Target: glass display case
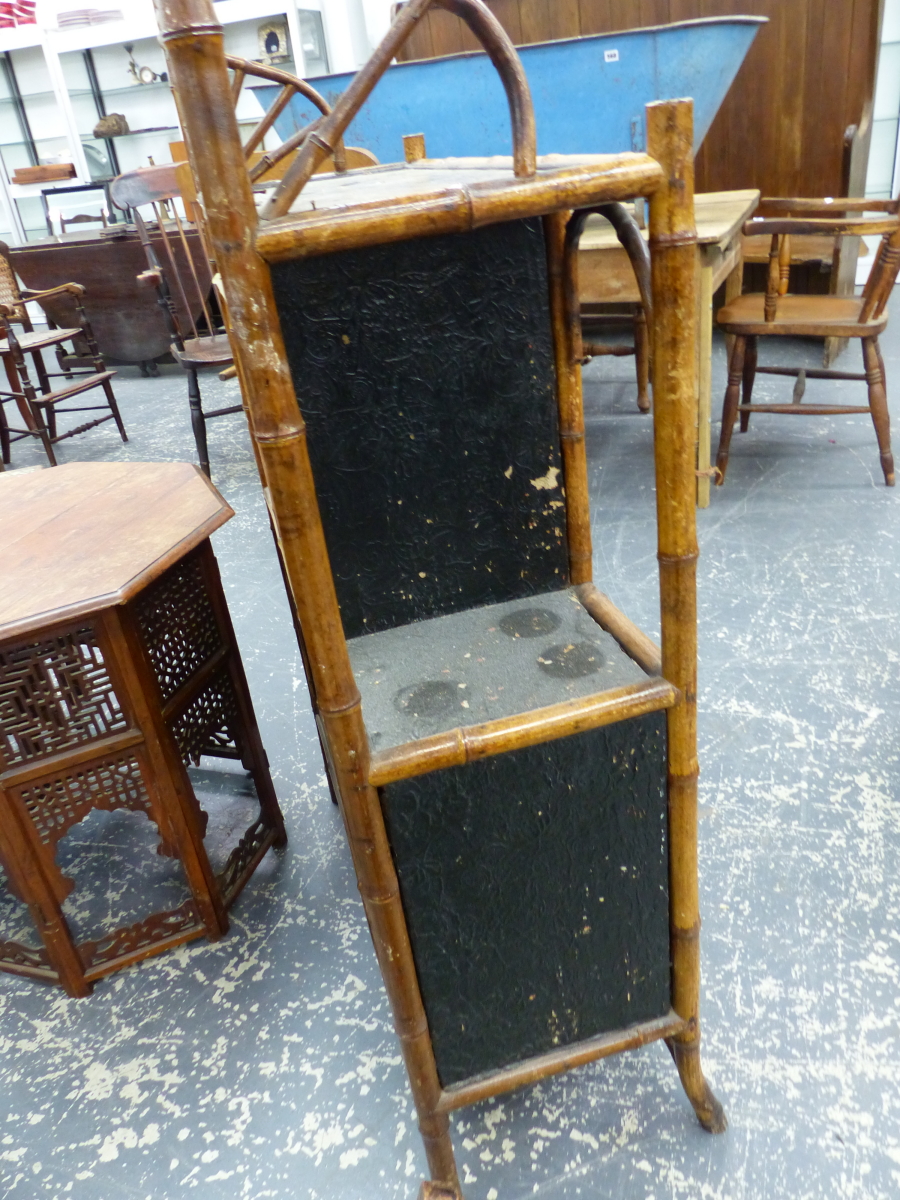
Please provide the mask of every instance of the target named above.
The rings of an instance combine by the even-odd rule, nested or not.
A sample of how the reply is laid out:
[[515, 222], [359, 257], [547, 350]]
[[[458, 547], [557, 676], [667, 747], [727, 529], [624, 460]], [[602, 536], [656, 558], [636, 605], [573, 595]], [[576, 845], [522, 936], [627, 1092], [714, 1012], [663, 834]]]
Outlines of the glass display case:
[[13, 185], [10, 196], [26, 239], [30, 240], [47, 235], [39, 186], [15, 187], [15, 172], [21, 168], [72, 162], [65, 119], [61, 111], [42, 48], [33, 46], [3, 52], [0, 56], [0, 154], [7, 177]]
[[[146, 36], [155, 25], [149, 0], [122, 8], [123, 18], [95, 26], [75, 22], [34, 27], [31, 46], [21, 40], [5, 43], [0, 59], [0, 238], [14, 245], [60, 233], [60, 220], [100, 213], [106, 205], [102, 190], [75, 192], [75, 187], [104, 183], [127, 170], [171, 160], [170, 145], [181, 141], [177, 110], [167, 76], [164, 54], [155, 36]], [[271, 12], [264, 1], [228, 0], [221, 5], [226, 52], [310, 78], [325, 75], [355, 52], [346, 48], [360, 39], [347, 24], [342, 1], [323, 15], [315, 0], [287, 0], [282, 11]], [[72, 162], [72, 177], [19, 184], [13, 176], [19, 168]], [[236, 111], [240, 125], [250, 131], [263, 113], [251, 88], [245, 88]], [[262, 149], [271, 149], [280, 142], [274, 129], [267, 134]], [[329, 52], [328, 38], [337, 38], [333, 54]], [[54, 195], [41, 196], [49, 187]]]

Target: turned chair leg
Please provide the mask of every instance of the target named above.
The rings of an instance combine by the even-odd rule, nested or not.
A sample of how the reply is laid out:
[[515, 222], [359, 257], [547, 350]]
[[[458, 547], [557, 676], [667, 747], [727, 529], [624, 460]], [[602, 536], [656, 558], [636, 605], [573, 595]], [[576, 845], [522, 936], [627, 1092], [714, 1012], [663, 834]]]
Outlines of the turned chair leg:
[[0, 400], [0, 464], [10, 464], [10, 442], [8, 425], [2, 400]]
[[633, 326], [638, 391], [637, 404], [639, 411], [646, 413], [650, 411], [649, 385], [650, 366], [649, 343], [646, 316], [642, 303], [635, 308]]
[[[742, 405], [750, 405], [752, 393], [757, 367], [757, 340], [756, 336], [746, 337], [746, 343], [742, 382]], [[746, 432], [749, 426], [750, 412], [741, 411], [740, 416], [740, 432]]]
[[110, 409], [119, 432], [122, 441], [127, 442], [128, 438], [113, 390], [110, 381], [106, 380], [102, 385]]
[[890, 422], [887, 402], [883, 361], [877, 338], [862, 338], [862, 352], [867, 383], [870, 409], [879, 447], [881, 463], [886, 485], [890, 487], [895, 485], [894, 465], [890, 439]]
[[205, 418], [202, 409], [201, 398], [197, 371], [191, 368], [187, 368], [188, 384], [188, 394], [192, 427], [200, 467], [207, 477], [211, 477], [208, 449]]
[[732, 433], [737, 414], [742, 385], [746, 339], [742, 336], [736, 336], [729, 363], [728, 383], [724, 399], [719, 447], [717, 452], [716, 465], [718, 472], [715, 480], [718, 487], [724, 483], [727, 467]]

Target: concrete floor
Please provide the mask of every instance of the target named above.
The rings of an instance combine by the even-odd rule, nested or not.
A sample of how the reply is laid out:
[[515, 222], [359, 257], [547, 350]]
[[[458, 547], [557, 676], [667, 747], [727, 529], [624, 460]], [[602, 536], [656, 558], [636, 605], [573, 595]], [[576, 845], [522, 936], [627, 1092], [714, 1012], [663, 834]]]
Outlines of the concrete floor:
[[[455, 1115], [454, 1139], [468, 1200], [595, 1196], [632, 1200], [886, 1199], [900, 1194], [900, 546], [900, 492], [883, 488], [873, 431], [867, 417], [791, 419], [767, 415], [734, 442], [728, 482], [700, 514], [700, 717], [705, 1067], [729, 1115], [730, 1131], [714, 1139], [698, 1128], [664, 1047], [652, 1045]], [[238, 516], [213, 538], [291, 841], [285, 853], [269, 856], [234, 908], [231, 935], [214, 946], [199, 941], [110, 978], [84, 1001], [7, 976], [0, 978], [0, 1197], [83, 1200], [247, 1197], [280, 1200], [399, 1200], [414, 1197], [425, 1168], [406, 1081], [339, 821], [325, 785], [302, 675], [249, 446], [238, 415], [209, 426], [214, 478]], [[635, 413], [629, 361], [607, 360], [587, 368], [586, 388], [597, 582], [649, 633], [658, 634], [650, 419]], [[184, 379], [173, 367], [151, 380], [126, 367], [115, 382], [132, 440], [124, 448], [108, 425], [60, 446], [61, 460], [192, 458]], [[900, 324], [883, 340], [888, 377], [900, 397]], [[126, 890], [111, 867], [103, 894], [112, 917]], [[807, 400], [861, 385], [809, 383]], [[724, 351], [717, 343], [714, 372], [716, 407], [723, 391]], [[41, 461], [35, 447], [14, 446], [17, 466]], [[771, 376], [760, 381], [763, 395], [791, 385]], [[808, 365], [818, 365], [820, 349], [800, 345]]]

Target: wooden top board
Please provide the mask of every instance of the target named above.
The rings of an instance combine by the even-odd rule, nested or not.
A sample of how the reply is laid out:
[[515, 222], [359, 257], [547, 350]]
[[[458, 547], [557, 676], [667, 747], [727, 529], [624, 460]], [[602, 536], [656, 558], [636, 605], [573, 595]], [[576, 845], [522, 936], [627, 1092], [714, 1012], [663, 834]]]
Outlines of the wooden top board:
[[21, 635], [128, 600], [235, 514], [212, 485], [191, 463], [73, 463], [37, 471], [12, 471], [0, 475], [0, 638]]
[[422, 236], [466, 231], [484, 225], [654, 193], [663, 178], [659, 164], [647, 155], [630, 152], [612, 155], [553, 155], [538, 157], [536, 175], [521, 180], [514, 175], [511, 156], [433, 160], [388, 165], [312, 177], [285, 216], [261, 224], [255, 239], [258, 251], [271, 262]]
[[[754, 189], [695, 194], [694, 201], [698, 245], [726, 245], [755, 210], [759, 202], [760, 192]], [[618, 248], [620, 244], [612, 226], [602, 216], [594, 215], [588, 218], [579, 246], [580, 251], [603, 250], [614, 247]]]

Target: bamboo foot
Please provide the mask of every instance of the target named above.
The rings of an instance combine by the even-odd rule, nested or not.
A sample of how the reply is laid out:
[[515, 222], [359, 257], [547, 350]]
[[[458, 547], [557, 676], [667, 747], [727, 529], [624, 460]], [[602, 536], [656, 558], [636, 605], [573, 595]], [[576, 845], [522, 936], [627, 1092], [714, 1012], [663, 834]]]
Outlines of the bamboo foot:
[[458, 1187], [452, 1184], [433, 1181], [424, 1181], [421, 1187], [418, 1200], [463, 1200], [462, 1194]]
[[700, 1058], [699, 1040], [687, 1043], [667, 1038], [667, 1045], [676, 1064], [683, 1087], [701, 1125], [707, 1132], [716, 1134], [725, 1132], [728, 1124], [722, 1105], [715, 1096], [703, 1074]]

